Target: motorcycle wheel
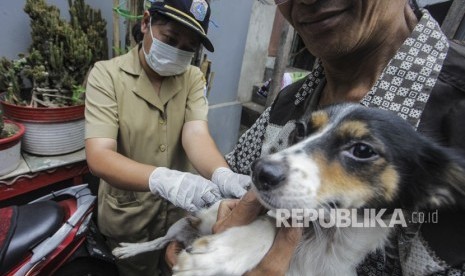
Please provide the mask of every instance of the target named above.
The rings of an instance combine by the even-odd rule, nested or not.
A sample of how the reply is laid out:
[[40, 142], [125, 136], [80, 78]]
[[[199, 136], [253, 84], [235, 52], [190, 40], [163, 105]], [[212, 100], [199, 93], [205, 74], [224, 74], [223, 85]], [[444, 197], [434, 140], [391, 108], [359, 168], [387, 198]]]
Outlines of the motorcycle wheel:
[[56, 276], [119, 276], [118, 271], [116, 265], [102, 260], [91, 258], [78, 258], [66, 264], [57, 270], [53, 275]]

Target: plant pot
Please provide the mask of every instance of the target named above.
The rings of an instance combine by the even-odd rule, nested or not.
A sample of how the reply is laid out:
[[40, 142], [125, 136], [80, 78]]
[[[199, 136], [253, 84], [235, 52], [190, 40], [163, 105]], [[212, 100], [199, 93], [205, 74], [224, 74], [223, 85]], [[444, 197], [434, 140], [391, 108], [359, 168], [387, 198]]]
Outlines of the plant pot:
[[21, 123], [4, 120], [5, 128], [11, 128], [15, 135], [5, 138], [0, 138], [0, 175], [4, 175], [16, 169], [20, 163], [21, 157], [21, 139], [25, 133], [25, 126]]
[[27, 131], [23, 139], [23, 145], [22, 149], [27, 152], [38, 155], [61, 155], [76, 151], [84, 147], [84, 111], [85, 105], [65, 107], [53, 108], [38, 107], [36, 108], [14, 105], [4, 101], [4, 95], [1, 95], [0, 101], [3, 107], [4, 115], [11, 119], [22, 123], [26, 127]]

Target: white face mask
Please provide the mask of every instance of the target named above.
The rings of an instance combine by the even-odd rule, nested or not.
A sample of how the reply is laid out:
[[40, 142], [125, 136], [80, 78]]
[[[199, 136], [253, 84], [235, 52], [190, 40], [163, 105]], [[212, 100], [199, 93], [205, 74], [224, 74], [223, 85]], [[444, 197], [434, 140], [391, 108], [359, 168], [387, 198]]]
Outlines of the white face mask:
[[177, 48], [169, 45], [158, 40], [153, 36], [151, 26], [151, 18], [150, 20], [150, 27], [149, 31], [152, 38], [152, 44], [149, 53], [146, 53], [144, 47], [143, 50], [146, 61], [149, 67], [161, 76], [172, 76], [181, 74], [186, 71], [188, 66], [191, 62], [195, 52], [184, 51]]

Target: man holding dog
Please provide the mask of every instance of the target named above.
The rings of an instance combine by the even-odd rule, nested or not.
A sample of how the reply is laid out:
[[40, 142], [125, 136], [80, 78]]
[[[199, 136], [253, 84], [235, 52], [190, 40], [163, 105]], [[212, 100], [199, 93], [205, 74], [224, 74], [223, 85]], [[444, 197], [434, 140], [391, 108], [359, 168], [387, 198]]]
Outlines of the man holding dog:
[[[327, 105], [343, 102], [357, 102], [366, 106], [391, 110], [409, 122], [419, 131], [446, 146], [465, 152], [465, 132], [462, 121], [465, 116], [465, 46], [461, 43], [447, 40], [437, 23], [426, 10], [419, 9], [416, 3], [403, 0], [274, 0], [281, 12], [299, 34], [310, 52], [317, 57], [313, 70], [308, 77], [283, 89], [271, 107], [267, 109], [250, 129], [241, 137], [237, 146], [226, 158], [232, 169], [238, 173], [249, 174], [252, 162], [259, 157], [287, 148], [289, 134], [294, 130], [294, 122], [305, 114]], [[399, 234], [407, 242], [399, 244], [393, 253], [379, 252], [370, 256], [357, 269], [360, 275], [425, 275], [439, 273], [446, 275], [465, 273], [465, 241], [462, 234], [465, 222], [462, 216], [449, 216], [445, 214], [438, 224], [427, 224]], [[281, 229], [271, 250], [258, 267], [249, 275], [283, 275], [287, 269], [294, 249], [297, 245], [301, 234], [299, 229]], [[249, 223], [260, 211], [261, 207], [253, 193], [249, 192], [240, 202], [224, 202], [215, 230], [221, 231], [230, 227]]]

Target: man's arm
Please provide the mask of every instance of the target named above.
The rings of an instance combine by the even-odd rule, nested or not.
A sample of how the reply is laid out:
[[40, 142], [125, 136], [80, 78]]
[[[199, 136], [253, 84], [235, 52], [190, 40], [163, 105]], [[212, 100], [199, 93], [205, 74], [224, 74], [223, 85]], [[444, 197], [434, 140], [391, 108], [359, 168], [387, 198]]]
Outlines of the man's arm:
[[251, 165], [255, 160], [261, 156], [263, 142], [265, 135], [266, 127], [269, 121], [271, 106], [265, 110], [255, 122], [247, 131], [243, 133], [238, 142], [232, 151], [226, 155], [226, 159], [228, 163], [232, 170], [238, 173], [245, 174], [250, 174], [250, 169]]
[[[245, 276], [267, 276], [284, 275], [288, 269], [295, 249], [300, 241], [302, 234], [302, 228], [281, 228], [278, 232], [271, 248], [256, 268], [246, 273]], [[231, 199], [223, 200], [220, 205], [218, 211], [217, 223], [213, 227], [213, 232], [218, 233], [222, 232], [232, 227], [246, 225], [255, 220], [257, 216], [265, 210], [259, 202], [254, 192], [250, 191], [240, 199]], [[167, 250], [165, 258], [170, 268], [176, 263], [180, 248], [177, 244], [171, 243]]]
[[[295, 249], [301, 239], [302, 233], [302, 228], [297, 228], [280, 228], [276, 236], [273, 245], [257, 267], [245, 274], [247, 276], [257, 276], [284, 275], [288, 269]], [[223, 201], [220, 205], [218, 213], [218, 219], [213, 228], [214, 233], [222, 232], [231, 227], [248, 224], [252, 221], [264, 210], [253, 191], [248, 191], [241, 200], [231, 201]]]
[[289, 268], [292, 258], [294, 252], [302, 236], [302, 228], [290, 228], [284, 227], [279, 229], [273, 244], [271, 248], [259, 264], [252, 270], [245, 274], [245, 276], [264, 276], [285, 275]]

